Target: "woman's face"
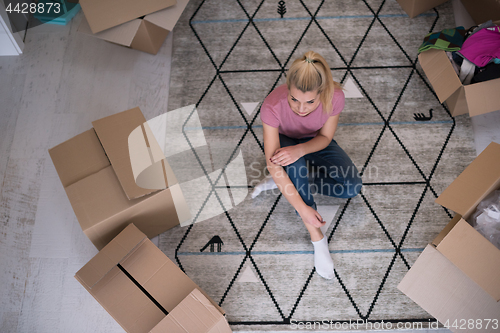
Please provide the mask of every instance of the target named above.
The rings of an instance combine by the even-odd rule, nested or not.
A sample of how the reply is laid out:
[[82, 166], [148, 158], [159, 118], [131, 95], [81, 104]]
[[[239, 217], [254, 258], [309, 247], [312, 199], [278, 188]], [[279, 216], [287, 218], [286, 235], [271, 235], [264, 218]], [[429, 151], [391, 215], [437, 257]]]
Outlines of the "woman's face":
[[298, 89], [292, 85], [289, 90], [288, 95], [288, 102], [293, 112], [300, 116], [306, 116], [317, 108], [320, 102], [320, 95], [317, 90], [313, 91], [303, 92]]

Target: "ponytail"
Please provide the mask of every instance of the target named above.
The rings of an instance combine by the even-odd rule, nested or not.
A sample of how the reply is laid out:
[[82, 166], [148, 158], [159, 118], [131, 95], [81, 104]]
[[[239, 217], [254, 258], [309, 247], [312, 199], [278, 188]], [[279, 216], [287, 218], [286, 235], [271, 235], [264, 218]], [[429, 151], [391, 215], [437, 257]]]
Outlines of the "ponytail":
[[333, 81], [332, 75], [329, 67], [325, 59], [320, 55], [313, 51], [308, 51], [301, 57], [295, 60], [288, 71], [286, 82], [289, 90], [293, 86], [305, 93], [306, 92], [317, 90], [320, 95], [320, 100], [323, 106], [324, 112], [328, 114], [332, 112], [333, 107], [332, 102], [334, 91], [336, 89], [342, 89], [341, 85], [337, 82]]

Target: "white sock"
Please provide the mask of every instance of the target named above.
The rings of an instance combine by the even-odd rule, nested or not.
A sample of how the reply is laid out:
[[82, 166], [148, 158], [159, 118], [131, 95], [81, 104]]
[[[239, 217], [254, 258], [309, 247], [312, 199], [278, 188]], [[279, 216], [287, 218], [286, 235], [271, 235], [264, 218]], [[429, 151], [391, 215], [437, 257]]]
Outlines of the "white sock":
[[324, 235], [321, 240], [313, 242], [314, 250], [314, 258], [315, 266], [317, 273], [321, 276], [326, 279], [332, 279], [334, 276], [334, 264], [329, 251], [327, 239]]
[[267, 175], [258, 185], [256, 185], [251, 195], [252, 199], [259, 195], [262, 191], [263, 191], [269, 190], [277, 188], [277, 186], [274, 181], [271, 175]]

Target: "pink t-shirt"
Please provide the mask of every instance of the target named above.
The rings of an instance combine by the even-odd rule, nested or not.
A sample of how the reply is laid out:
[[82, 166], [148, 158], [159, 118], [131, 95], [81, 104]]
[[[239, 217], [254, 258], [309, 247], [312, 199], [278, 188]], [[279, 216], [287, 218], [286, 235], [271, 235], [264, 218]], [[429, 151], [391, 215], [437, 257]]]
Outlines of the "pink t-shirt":
[[279, 128], [280, 133], [292, 138], [297, 138], [314, 137], [324, 125], [329, 117], [340, 114], [344, 107], [345, 103], [344, 92], [340, 89], [335, 89], [332, 102], [333, 108], [331, 114], [324, 114], [321, 102], [314, 111], [305, 116], [300, 116], [293, 112], [287, 100], [288, 92], [287, 84], [283, 84], [271, 92], [265, 99], [261, 107], [260, 116], [263, 123], [275, 128]]

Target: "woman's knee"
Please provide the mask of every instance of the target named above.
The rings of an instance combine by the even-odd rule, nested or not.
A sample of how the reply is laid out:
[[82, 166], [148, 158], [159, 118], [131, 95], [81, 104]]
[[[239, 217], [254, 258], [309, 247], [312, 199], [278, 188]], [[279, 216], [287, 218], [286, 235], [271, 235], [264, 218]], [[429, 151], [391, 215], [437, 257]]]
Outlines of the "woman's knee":
[[285, 169], [290, 178], [307, 178], [308, 176], [308, 170], [306, 161], [304, 157], [300, 157], [297, 161], [286, 166]]

